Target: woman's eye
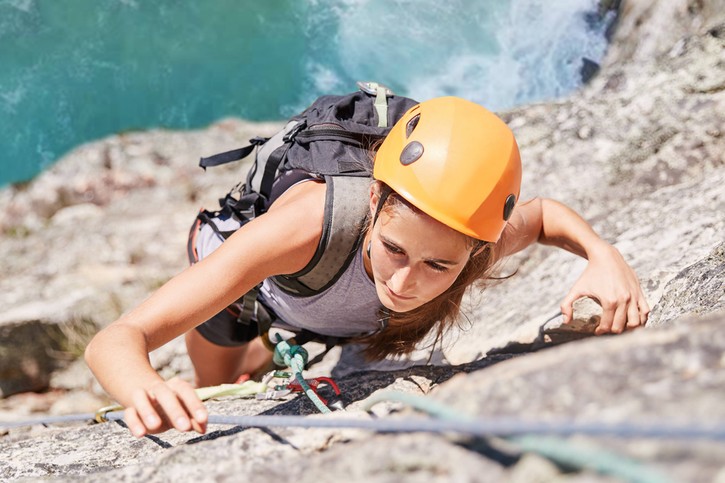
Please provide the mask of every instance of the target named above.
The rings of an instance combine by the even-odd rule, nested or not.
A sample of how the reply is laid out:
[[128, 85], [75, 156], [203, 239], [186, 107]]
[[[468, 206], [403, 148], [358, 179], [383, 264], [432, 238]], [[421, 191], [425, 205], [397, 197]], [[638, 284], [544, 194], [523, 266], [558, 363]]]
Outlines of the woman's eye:
[[438, 264], [434, 262], [431, 262], [427, 265], [435, 271], [440, 272], [444, 272], [448, 270], [448, 267]]
[[387, 243], [383, 243], [383, 245], [386, 249], [389, 252], [393, 254], [403, 254], [402, 250], [395, 246]]

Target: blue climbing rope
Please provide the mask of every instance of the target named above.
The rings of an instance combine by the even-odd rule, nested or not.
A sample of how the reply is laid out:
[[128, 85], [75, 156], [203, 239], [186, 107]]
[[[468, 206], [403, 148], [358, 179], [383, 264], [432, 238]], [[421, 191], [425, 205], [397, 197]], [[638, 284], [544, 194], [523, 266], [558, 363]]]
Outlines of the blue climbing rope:
[[[612, 424], [563, 421], [544, 421], [498, 418], [494, 419], [472, 418], [459, 421], [455, 420], [414, 417], [373, 419], [335, 418], [321, 418], [293, 415], [254, 415], [250, 416], [218, 415], [211, 414], [209, 418], [209, 424], [234, 425], [249, 427], [256, 427], [353, 428], [384, 432], [412, 432], [457, 433], [475, 436], [486, 436], [549, 435], [569, 436], [577, 434], [591, 436], [607, 436], [621, 438], [642, 438], [688, 440], [702, 439], [707, 440], [725, 441], [725, 424], [698, 425], [693, 424], [672, 426], [662, 423], [645, 424], [629, 423]], [[96, 413], [82, 413], [73, 415], [42, 417], [15, 421], [0, 421], [0, 429], [83, 421], [90, 422], [95, 420]], [[114, 411], [105, 414], [103, 420], [115, 421], [123, 419], [123, 411]]]
[[[564, 421], [538, 421], [498, 418], [494, 420], [462, 416], [451, 408], [429, 398], [393, 391], [381, 391], [366, 400], [364, 406], [367, 411], [382, 401], [398, 401], [421, 410], [440, 419], [414, 417], [373, 419], [333, 418], [320, 418], [286, 415], [259, 415], [249, 416], [209, 415], [209, 424], [230, 425], [250, 427], [355, 428], [389, 433], [408, 432], [453, 433], [482, 437], [500, 436], [506, 438], [522, 451], [536, 453], [560, 464], [576, 468], [584, 468], [638, 483], [668, 482], [666, 477], [637, 461], [621, 455], [595, 448], [589, 449], [552, 436], [569, 436], [574, 434], [628, 438], [705, 439], [725, 441], [725, 426], [716, 424], [705, 426], [692, 425], [682, 426], [669, 426], [665, 424], [653, 424], [647, 425], [631, 423], [611, 424]], [[74, 415], [30, 419], [24, 421], [0, 422], [0, 429], [39, 424], [49, 424], [74, 421], [92, 421], [98, 414], [87, 413]], [[123, 419], [123, 411], [113, 411], [101, 415], [100, 421], [117, 421]]]

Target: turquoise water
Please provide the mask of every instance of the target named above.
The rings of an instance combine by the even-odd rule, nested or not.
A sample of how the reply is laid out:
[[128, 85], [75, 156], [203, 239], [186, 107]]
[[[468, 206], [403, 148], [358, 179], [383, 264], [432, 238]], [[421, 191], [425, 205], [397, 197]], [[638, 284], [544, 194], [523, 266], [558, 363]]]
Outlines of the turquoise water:
[[606, 21], [591, 21], [597, 0], [560, 0], [554, 7], [542, 0], [477, 1], [377, 0], [279, 0], [275, 1], [209, 0], [0, 0], [0, 185], [29, 179], [79, 144], [118, 132], [156, 127], [179, 129], [203, 127], [224, 116], [236, 116], [254, 120], [282, 119], [298, 111], [322, 93], [339, 93], [354, 89], [355, 80], [377, 80], [394, 88], [398, 93], [421, 99], [448, 94], [464, 96], [496, 110], [565, 94], [581, 85], [579, 71], [582, 56], [598, 61], [604, 56]]

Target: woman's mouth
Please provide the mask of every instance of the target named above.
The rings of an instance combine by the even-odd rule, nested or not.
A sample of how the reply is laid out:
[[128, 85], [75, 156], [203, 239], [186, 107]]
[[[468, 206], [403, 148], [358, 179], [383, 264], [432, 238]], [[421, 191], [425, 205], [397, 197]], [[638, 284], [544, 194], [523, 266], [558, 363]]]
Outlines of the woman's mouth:
[[390, 297], [395, 299], [402, 300], [410, 300], [416, 297], [402, 295], [395, 292], [389, 288], [386, 283], [385, 287], [387, 292]]

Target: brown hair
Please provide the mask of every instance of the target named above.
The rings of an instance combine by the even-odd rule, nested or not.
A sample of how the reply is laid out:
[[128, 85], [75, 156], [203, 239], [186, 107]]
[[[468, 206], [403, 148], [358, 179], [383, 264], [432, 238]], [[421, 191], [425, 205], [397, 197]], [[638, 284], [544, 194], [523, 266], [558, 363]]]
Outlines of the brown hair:
[[[379, 317], [389, 320], [386, 328], [372, 335], [361, 338], [356, 341], [365, 344], [364, 353], [369, 360], [380, 360], [390, 355], [404, 355], [412, 352], [431, 330], [438, 329], [432, 346], [456, 323], [461, 313], [461, 302], [466, 290], [475, 284], [481, 288], [493, 279], [492, 275], [501, 252], [500, 243], [496, 244], [481, 241], [467, 237], [472, 250], [472, 255], [464, 268], [452, 285], [439, 296], [417, 308], [407, 312], [399, 313], [382, 309]], [[393, 191], [388, 197], [381, 211], [390, 212], [405, 206], [416, 212], [422, 213], [419, 209], [407, 202]], [[367, 228], [372, 229], [372, 220]], [[377, 181], [379, 190], [382, 183]]]

